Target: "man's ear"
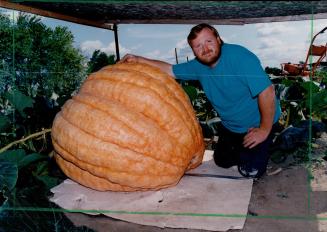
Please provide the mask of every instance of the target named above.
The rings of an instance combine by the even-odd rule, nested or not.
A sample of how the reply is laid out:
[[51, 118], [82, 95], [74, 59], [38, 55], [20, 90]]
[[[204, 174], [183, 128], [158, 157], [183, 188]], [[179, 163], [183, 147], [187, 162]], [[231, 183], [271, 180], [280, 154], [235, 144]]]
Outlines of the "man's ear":
[[220, 46], [222, 42], [220, 37], [217, 37], [217, 41]]
[[190, 41], [189, 45], [195, 57], [195, 53], [194, 50], [192, 46], [192, 43]]
[[188, 42], [190, 48], [193, 50], [192, 43], [192, 41]]

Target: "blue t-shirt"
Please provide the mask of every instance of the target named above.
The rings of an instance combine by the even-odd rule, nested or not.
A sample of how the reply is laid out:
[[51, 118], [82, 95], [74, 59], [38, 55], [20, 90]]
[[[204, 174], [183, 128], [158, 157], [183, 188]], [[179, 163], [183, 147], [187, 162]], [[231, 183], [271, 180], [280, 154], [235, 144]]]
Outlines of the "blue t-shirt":
[[[201, 63], [196, 59], [181, 64], [173, 65], [173, 73], [177, 79], [188, 80], [199, 80], [207, 97], [216, 111], [218, 112], [224, 126], [230, 130], [237, 133], [245, 133], [250, 127], [260, 127], [260, 114], [258, 104], [258, 95], [269, 86], [271, 85], [271, 82], [261, 66], [259, 59], [251, 52], [242, 46], [224, 43], [221, 48], [221, 55], [216, 66], [212, 68]], [[274, 121], [276, 123], [281, 113], [279, 102], [277, 98], [275, 98], [276, 107]]]

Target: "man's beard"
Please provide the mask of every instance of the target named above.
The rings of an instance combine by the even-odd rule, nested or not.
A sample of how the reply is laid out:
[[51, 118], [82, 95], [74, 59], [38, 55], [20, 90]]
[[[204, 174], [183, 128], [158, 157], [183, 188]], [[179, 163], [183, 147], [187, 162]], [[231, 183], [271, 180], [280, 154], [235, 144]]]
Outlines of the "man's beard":
[[211, 59], [209, 60], [211, 61], [200, 60], [197, 56], [196, 58], [199, 62], [203, 64], [211, 67], [213, 65], [217, 62], [221, 55], [221, 49], [222, 45], [220, 43], [219, 47], [219, 51], [218, 54]]

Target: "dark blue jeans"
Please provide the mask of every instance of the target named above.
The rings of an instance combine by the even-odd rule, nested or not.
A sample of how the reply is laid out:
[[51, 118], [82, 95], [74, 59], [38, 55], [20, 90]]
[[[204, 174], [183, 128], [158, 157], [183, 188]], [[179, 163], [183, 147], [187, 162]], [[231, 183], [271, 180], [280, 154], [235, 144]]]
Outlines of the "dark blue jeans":
[[220, 123], [218, 127], [218, 134], [219, 138], [217, 144], [215, 145], [214, 158], [216, 165], [224, 168], [228, 168], [235, 165], [241, 166], [246, 166], [254, 168], [258, 170], [258, 177], [265, 173], [267, 166], [269, 158], [269, 153], [268, 151], [269, 147], [272, 143], [274, 128], [278, 126], [275, 123], [267, 139], [253, 148], [250, 149], [243, 146], [243, 139], [246, 133], [235, 133], [230, 131], [226, 128]]

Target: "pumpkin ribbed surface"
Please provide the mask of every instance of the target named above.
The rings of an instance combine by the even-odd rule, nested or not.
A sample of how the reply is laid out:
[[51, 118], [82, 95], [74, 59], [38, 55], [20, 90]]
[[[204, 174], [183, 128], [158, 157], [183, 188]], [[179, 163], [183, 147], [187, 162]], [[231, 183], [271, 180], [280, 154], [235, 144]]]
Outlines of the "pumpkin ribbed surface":
[[58, 164], [67, 176], [85, 186], [102, 191], [110, 190], [115, 191], [125, 191], [154, 190], [176, 185], [186, 170], [198, 166], [202, 161], [204, 150], [202, 133], [187, 95], [173, 78], [154, 67], [145, 64], [133, 63], [124, 63], [105, 67], [89, 76], [83, 84], [77, 95], [67, 101], [55, 118], [52, 129], [52, 140], [55, 150], [55, 157]]

